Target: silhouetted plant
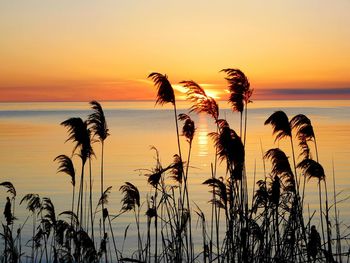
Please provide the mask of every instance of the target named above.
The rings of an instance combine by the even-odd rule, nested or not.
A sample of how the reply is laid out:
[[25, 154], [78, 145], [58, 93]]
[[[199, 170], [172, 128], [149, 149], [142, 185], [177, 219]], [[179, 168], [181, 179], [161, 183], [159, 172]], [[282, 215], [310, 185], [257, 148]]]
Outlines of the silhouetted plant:
[[213, 132], [208, 135], [213, 138], [216, 149], [217, 147], [217, 152], [218, 156], [221, 161], [226, 161], [227, 171], [230, 175], [232, 180], [242, 180], [242, 174], [244, 165], [245, 153], [243, 144], [240, 138], [235, 131], [230, 128], [226, 120], [218, 120], [219, 129], [219, 133]]
[[[157, 88], [157, 95], [156, 104], [158, 104], [162, 105], [166, 103], [170, 103], [173, 104], [176, 129], [177, 140], [178, 150], [178, 154], [181, 160], [182, 160], [182, 155], [179, 134], [178, 122], [177, 117], [177, 113], [176, 100], [173, 88], [168, 79], [167, 75], [165, 75], [155, 72], [153, 72], [147, 77], [152, 79], [154, 83]], [[157, 178], [158, 174], [154, 174], [155, 175], [149, 178], [153, 178]], [[183, 185], [181, 185], [179, 189], [181, 189]], [[181, 207], [184, 204], [180, 203]], [[183, 208], [182, 211], [184, 211]]]
[[[294, 207], [292, 208], [295, 210], [292, 215], [293, 216], [297, 215], [295, 220], [298, 220], [300, 225], [301, 234], [303, 238], [303, 242], [307, 244], [306, 232], [304, 222], [303, 213], [302, 208], [303, 210], [302, 202], [300, 197], [299, 186], [300, 184], [296, 169], [296, 164], [294, 148], [293, 143], [291, 123], [289, 122], [288, 117], [283, 111], [276, 111], [265, 121], [264, 125], [271, 124], [273, 130], [273, 134], [277, 134], [276, 135], [275, 141], [278, 141], [285, 137], [289, 137], [290, 141], [294, 167], [294, 175], [293, 182], [291, 181], [290, 183], [294, 183], [295, 187], [291, 185], [295, 189], [294, 196], [295, 200], [293, 202]], [[295, 230], [291, 230], [292, 232]]]
[[312, 178], [316, 178], [319, 182], [325, 179], [325, 175], [323, 167], [317, 162], [311, 159], [305, 159], [299, 163], [297, 167], [303, 170], [304, 175], [310, 179]]
[[55, 258], [51, 259], [51, 253], [49, 259], [48, 255], [47, 246], [47, 241], [49, 238], [51, 230], [52, 230], [52, 245], [54, 249], [57, 249], [57, 243], [56, 241], [61, 233], [60, 232], [58, 236], [57, 234], [57, 220], [54, 206], [50, 198], [48, 198], [44, 197], [43, 199], [42, 197], [42, 203], [40, 212], [41, 218], [41, 232], [39, 236], [38, 234], [37, 240], [39, 241], [43, 239], [44, 240], [45, 248], [44, 246], [47, 261], [53, 260], [51, 261], [56, 262], [58, 262], [58, 256], [57, 251], [55, 252], [54, 250], [54, 257]]
[[181, 185], [183, 181], [183, 177], [184, 173], [183, 171], [184, 167], [183, 167], [184, 165], [179, 156], [180, 155], [175, 154], [173, 157], [173, 163], [169, 166], [170, 174], [171, 174], [170, 178], [171, 178], [180, 185]]
[[84, 262], [98, 262], [99, 258], [98, 252], [96, 251], [93, 240], [90, 237], [87, 232], [86, 232], [82, 229], [81, 229], [77, 231], [77, 242], [79, 243], [82, 250], [82, 254], [81, 255], [83, 259]]
[[250, 102], [250, 98], [252, 94], [253, 90], [251, 89], [250, 88], [250, 84], [248, 79], [242, 71], [238, 69], [227, 68], [220, 71], [227, 74], [226, 80], [227, 80], [229, 85], [230, 97], [229, 101], [232, 105], [233, 112], [234, 111], [240, 112], [242, 113], [244, 109], [245, 106]]
[[2, 256], [2, 258], [3, 262], [7, 263], [8, 262], [17, 262], [20, 260], [20, 256], [21, 256], [16, 246], [15, 241], [13, 238], [12, 232], [9, 226], [2, 225], [3, 229], [3, 233], [0, 233], [0, 237], [4, 240], [5, 247], [4, 245], [4, 252]]
[[30, 193], [25, 195], [20, 202], [21, 205], [23, 201], [24, 202], [27, 202], [27, 208], [32, 214], [33, 221], [32, 236], [32, 248], [31, 257], [33, 263], [35, 260], [34, 253], [35, 243], [35, 239], [36, 219], [36, 212], [41, 209], [41, 200], [39, 196], [40, 195]]
[[284, 188], [288, 191], [294, 193], [296, 192], [296, 188], [295, 179], [293, 172], [292, 172], [288, 158], [283, 151], [278, 148], [274, 148], [276, 149], [271, 149], [266, 152], [264, 156], [265, 159], [269, 159], [271, 161], [272, 165], [272, 170], [271, 168], [272, 175], [276, 176], [280, 176], [285, 181]]
[[[192, 81], [185, 81], [179, 82], [187, 89], [186, 94], [186, 99], [190, 101], [193, 104], [190, 109], [190, 112], [203, 113], [207, 114], [214, 119], [215, 123], [217, 126], [217, 133], [219, 129], [218, 123], [219, 113], [219, 107], [215, 99], [207, 95], [204, 89], [200, 85], [195, 82], [191, 80]], [[211, 257], [213, 249], [213, 244], [214, 224], [215, 224], [217, 240], [217, 250], [219, 249], [218, 238], [219, 232], [218, 234], [219, 221], [218, 223], [217, 212], [216, 207], [213, 201], [212, 205], [210, 234], [209, 255]], [[212, 177], [214, 178], [216, 177], [217, 161], [217, 154], [215, 154], [214, 167], [212, 170]], [[213, 199], [215, 196], [213, 193]], [[210, 261], [213, 258], [209, 258]], [[218, 255], [220, 253], [217, 251]]]
[[193, 120], [186, 114], [179, 114], [178, 118], [179, 120], [184, 122], [184, 124], [182, 130], [182, 134], [190, 144], [191, 144], [194, 137], [195, 131], [195, 124]]
[[[229, 174], [228, 185], [229, 206], [228, 235], [227, 251], [231, 251], [235, 245], [234, 244], [234, 231], [240, 231], [242, 235], [247, 234], [241, 232], [246, 231], [247, 207], [247, 190], [243, 183], [243, 173], [245, 158], [245, 153], [244, 146], [240, 138], [235, 131], [230, 128], [226, 120], [218, 120], [219, 133], [212, 132], [208, 135], [213, 138], [219, 160], [226, 160], [227, 173]], [[247, 248], [246, 239], [242, 239], [243, 243], [239, 244], [241, 256], [246, 258]], [[236, 208], [239, 213], [239, 222], [240, 228], [234, 229], [236, 222], [236, 218], [234, 215]], [[235, 257], [234, 254], [230, 255], [228, 253], [228, 258], [231, 259]]]
[[294, 166], [296, 187], [296, 191], [298, 194], [299, 188], [299, 182], [297, 177], [296, 168], [296, 164], [294, 150], [292, 135], [292, 129], [287, 115], [282, 111], [276, 111], [266, 120], [264, 124], [266, 125], [270, 123], [273, 129], [273, 134], [276, 134], [275, 141], [279, 141], [285, 137], [289, 137], [292, 150], [293, 162]]
[[311, 124], [311, 120], [306, 116], [302, 114], [299, 114], [295, 116], [290, 120], [290, 125], [292, 129], [296, 131], [296, 136], [299, 140], [299, 144], [302, 150], [301, 157], [302, 155], [305, 159], [309, 159], [311, 157], [310, 150], [307, 143], [309, 141], [314, 141], [317, 159], [318, 161], [318, 157], [316, 140], [313, 128]]
[[160, 73], [154, 72], [150, 74], [149, 74], [148, 78], [150, 78], [153, 80], [154, 84], [157, 88], [157, 93], [156, 104], [158, 104], [163, 105], [167, 103], [171, 103], [173, 105], [175, 117], [176, 130], [178, 147], [179, 155], [181, 159], [181, 149], [179, 137], [179, 132], [177, 118], [177, 112], [175, 96], [173, 88], [168, 79], [167, 75], [164, 75]]
[[[154, 254], [155, 262], [159, 261], [158, 260], [158, 212], [157, 210], [158, 206], [157, 202], [158, 192], [160, 190], [160, 186], [161, 178], [163, 174], [167, 169], [163, 169], [161, 164], [158, 150], [154, 147], [150, 148], [156, 152], [156, 164], [155, 168], [151, 169], [146, 175], [148, 178], [147, 180], [150, 185], [154, 188], [154, 194], [152, 197], [152, 205], [151, 210], [149, 209], [148, 211], [153, 211], [152, 214], [154, 214], [154, 218], [155, 232], [155, 247]], [[150, 214], [152, 213], [150, 212], [148, 213]]]
[[[10, 182], [6, 181], [1, 183], [0, 182], [0, 186], [2, 186], [6, 188], [8, 193], [11, 195], [11, 199], [10, 204], [12, 208], [12, 211], [9, 211], [7, 212], [7, 216], [5, 216], [7, 221], [7, 225], [9, 225], [8, 223], [10, 222], [12, 226], [11, 226], [11, 234], [13, 231], [13, 220], [17, 219], [16, 218], [15, 215], [16, 197], [17, 193], [15, 188], [13, 184]], [[11, 216], [10, 217], [10, 212], [11, 212]], [[9, 233], [10, 233], [10, 232], [6, 232]]]
[[74, 211], [74, 207], [75, 191], [75, 186], [76, 182], [75, 177], [75, 169], [72, 161], [68, 156], [64, 155], [59, 155], [53, 160], [56, 161], [59, 163], [59, 168], [58, 166], [57, 172], [60, 172], [65, 173], [71, 177], [72, 191], [72, 212]]
[[319, 233], [317, 231], [315, 226], [314, 225], [311, 227], [311, 231], [309, 237], [309, 241], [307, 247], [307, 252], [309, 257], [312, 258], [313, 262], [317, 261], [316, 260], [317, 255], [321, 248], [321, 241]]
[[157, 91], [157, 95], [156, 104], [158, 104], [162, 105], [166, 103], [170, 103], [175, 104], [175, 97], [173, 89], [168, 79], [167, 75], [163, 75], [160, 73], [154, 72], [150, 74], [149, 74], [148, 78], [151, 78], [156, 86], [158, 90]]
[[[323, 243], [325, 244], [323, 221], [322, 196], [321, 183], [321, 182], [326, 180], [325, 179], [325, 175], [323, 167], [316, 161], [315, 161], [311, 159], [304, 159], [298, 164], [297, 168], [300, 168], [303, 172], [304, 176], [310, 180], [310, 179], [314, 178], [318, 180], [319, 203], [320, 211], [321, 229], [322, 227]], [[330, 242], [329, 231], [329, 230], [327, 225], [327, 230], [328, 242]], [[326, 221], [328, 226], [328, 216], [326, 216]], [[331, 250], [330, 246], [327, 250]], [[328, 206], [326, 206], [327, 208], [328, 210]]]
[[[250, 88], [250, 83], [246, 75], [239, 69], [228, 68], [220, 71], [227, 74], [227, 77], [225, 78], [229, 84], [228, 89], [230, 93], [229, 102], [234, 112], [240, 112], [240, 136], [242, 139], [243, 145], [246, 145], [247, 124], [248, 116], [248, 104], [252, 102], [251, 97], [253, 93], [253, 89]], [[241, 197], [242, 207], [244, 210], [243, 214], [246, 216], [248, 212], [248, 205], [247, 194], [244, 193], [247, 192], [247, 181], [245, 172], [245, 168], [243, 166], [242, 171], [242, 178], [240, 182], [241, 186]], [[247, 220], [245, 220], [245, 227], [242, 222], [242, 228], [248, 230]], [[246, 244], [243, 244], [243, 253], [247, 252]], [[244, 133], [243, 130], [243, 114], [244, 116]], [[244, 254], [243, 257], [247, 257]]]
[[[16, 192], [15, 188], [11, 182], [6, 181], [1, 183], [0, 182], [0, 186], [2, 186], [6, 188], [8, 193], [11, 195], [12, 203], [9, 197], [7, 197], [7, 200], [4, 212], [4, 214], [7, 224], [7, 226], [12, 225], [13, 221], [15, 218], [15, 201], [17, 193]], [[11, 227], [11, 233], [12, 231], [13, 227], [12, 229]], [[12, 211], [11, 209], [12, 207]]]
[[[109, 135], [109, 131], [106, 120], [104, 112], [100, 103], [96, 101], [91, 101], [90, 103], [91, 107], [94, 111], [94, 112], [90, 114], [87, 121], [91, 128], [93, 135], [97, 137], [101, 144], [101, 172], [100, 170], [101, 176], [101, 189], [100, 187], [101, 192], [101, 196], [103, 195], [104, 187], [104, 142]], [[103, 221], [102, 226], [103, 224], [103, 233], [106, 233], [105, 226], [105, 220], [101, 220]], [[103, 213], [104, 209], [104, 204], [102, 203], [102, 214]], [[107, 262], [107, 255], [105, 255], [105, 262]], [[103, 218], [103, 214], [102, 215], [102, 219]]]
[[178, 119], [179, 117], [179, 120], [184, 122], [184, 124], [182, 130], [182, 136], [184, 136], [189, 144], [188, 156], [187, 160], [186, 171], [184, 174], [183, 169], [183, 163], [179, 157], [179, 156], [174, 155], [173, 169], [173, 174], [179, 177], [180, 179], [180, 176], [184, 175], [185, 182], [184, 186], [184, 190], [183, 203], [185, 199], [185, 195], [186, 195], [187, 201], [187, 209], [190, 210], [189, 204], [188, 189], [187, 179], [189, 167], [190, 159], [191, 155], [192, 143], [194, 137], [195, 131], [196, 130], [194, 121], [186, 114], [179, 114]]
[[[293, 260], [296, 260], [295, 247], [295, 242], [305, 242], [306, 236], [304, 224], [302, 216], [302, 208], [300, 200], [298, 197], [295, 178], [289, 163], [288, 158], [283, 151], [278, 148], [271, 149], [265, 153], [264, 158], [270, 160], [272, 165], [271, 173], [274, 177], [271, 193], [274, 192], [274, 182], [277, 183], [277, 175], [281, 181], [281, 186], [283, 190], [281, 193], [281, 202], [279, 201], [279, 205], [276, 205], [277, 201], [277, 194], [274, 194], [273, 201], [275, 208], [281, 207], [286, 212], [283, 212], [283, 218], [282, 222], [286, 222], [282, 228], [285, 233], [281, 235], [283, 239], [281, 241], [278, 234], [275, 239], [279, 245], [275, 257], [279, 259], [284, 258], [292, 257]], [[277, 215], [275, 211], [275, 222], [274, 225], [276, 225], [274, 232], [275, 233], [280, 231], [280, 223], [276, 219], [281, 216], [279, 212]], [[300, 235], [300, 241], [294, 241]], [[299, 254], [299, 258], [303, 258], [303, 254]], [[283, 250], [280, 249], [282, 244]], [[276, 185], [275, 189], [277, 189]]]
[[141, 253], [143, 249], [142, 247], [142, 243], [140, 231], [140, 217], [139, 219], [140, 213], [140, 195], [139, 191], [136, 186], [128, 182], [124, 182], [126, 183], [120, 187], [120, 190], [124, 195], [122, 199], [122, 206], [121, 210], [122, 212], [126, 212], [132, 209], [134, 213], [138, 236], [138, 249], [139, 255], [138, 259], [142, 261], [142, 258]]
[[291, 128], [297, 130], [296, 136], [298, 137], [301, 136], [305, 137], [309, 140], [311, 140], [315, 137], [312, 125], [311, 126], [311, 121], [308, 117], [303, 114], [299, 114], [295, 116], [290, 120], [290, 122]]
[[[90, 130], [88, 129], [87, 122], [85, 122], [80, 118], [70, 118], [60, 124], [68, 128], [69, 136], [66, 141], [71, 141], [76, 143], [73, 149], [73, 153], [79, 149], [79, 154], [78, 154], [82, 161], [81, 175], [79, 191], [78, 200], [77, 216], [80, 212], [80, 221], [83, 225], [83, 206], [84, 186], [83, 188], [84, 182], [84, 169], [87, 159], [91, 157], [94, 153], [91, 145], [90, 134]], [[91, 185], [91, 179], [90, 182]], [[92, 216], [92, 210], [91, 213]]]
[[290, 137], [291, 139], [291, 129], [288, 117], [283, 111], [276, 111], [266, 120], [264, 124], [266, 125], [270, 123], [273, 129], [273, 135], [275, 135], [276, 133], [275, 141], [279, 141], [285, 137]]
[[[186, 139], [189, 145], [188, 155], [187, 160], [186, 170], [184, 174], [184, 182], [185, 180], [182, 201], [183, 205], [186, 202], [188, 212], [189, 211], [191, 211], [190, 205], [190, 201], [188, 187], [188, 177], [190, 161], [191, 156], [192, 144], [195, 133], [195, 129], [196, 130], [194, 121], [186, 114], [179, 114], [178, 119], [179, 117], [179, 120], [184, 122], [182, 130], [182, 134]], [[188, 217], [189, 223], [189, 241], [191, 253], [191, 259], [189, 260], [193, 261], [194, 257], [193, 247], [192, 230], [192, 222], [191, 213], [189, 213], [189, 219]], [[181, 167], [183, 168], [183, 163], [181, 163]], [[180, 163], [178, 162], [173, 162], [176, 163]], [[186, 196], [186, 201], [185, 199]]]
[[220, 209], [224, 209], [224, 211], [227, 219], [228, 217], [228, 202], [227, 191], [225, 183], [224, 184], [223, 179], [222, 177], [218, 179], [214, 178], [210, 178], [204, 181], [203, 184], [205, 184], [211, 187], [213, 187], [214, 191], [214, 194], [217, 198], [212, 199], [210, 202], [214, 202]]
[[[318, 162], [319, 161], [318, 154], [318, 150], [316, 138], [313, 127], [309, 118], [303, 114], [298, 114], [292, 118], [290, 122], [291, 126], [296, 132], [296, 137], [300, 140], [299, 145], [302, 147], [303, 151], [304, 160], [300, 163], [298, 165], [299, 168], [303, 169], [305, 177], [313, 177], [317, 176], [321, 177], [318, 182], [319, 190], [320, 216], [323, 240], [323, 244], [325, 244], [324, 230], [323, 215], [322, 203], [321, 184], [322, 180], [324, 183], [325, 192], [326, 198], [326, 211], [325, 216], [326, 222], [328, 250], [328, 254], [331, 255], [331, 236], [329, 223], [329, 219], [328, 210], [329, 212], [328, 203], [328, 196], [327, 192], [326, 181], [324, 177], [324, 172], [322, 166]], [[316, 158], [317, 162], [315, 162], [311, 159], [310, 149], [308, 149], [307, 142], [309, 141], [313, 141], [315, 146]]]
[[[227, 75], [226, 79], [229, 85], [228, 87], [230, 93], [229, 102], [231, 105], [234, 112], [240, 112], [240, 135], [243, 139], [244, 145], [246, 140], [247, 118], [247, 111], [248, 103], [252, 102], [250, 99], [253, 93], [253, 89], [250, 88], [250, 82], [246, 76], [241, 70], [237, 69], [228, 68], [220, 71], [226, 73]], [[242, 134], [243, 124], [242, 125], [243, 115], [243, 111], [245, 114], [244, 134]]]

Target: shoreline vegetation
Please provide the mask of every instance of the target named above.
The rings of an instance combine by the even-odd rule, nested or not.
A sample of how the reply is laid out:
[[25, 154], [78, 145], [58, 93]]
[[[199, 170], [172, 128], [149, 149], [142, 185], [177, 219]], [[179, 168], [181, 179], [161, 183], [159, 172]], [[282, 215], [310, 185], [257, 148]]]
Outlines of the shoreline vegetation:
[[[258, 263], [279, 262], [349, 262], [348, 234], [341, 232], [336, 188], [330, 189], [327, 185], [327, 178], [335, 183], [335, 178], [325, 174], [323, 167], [319, 162], [317, 140], [311, 121], [306, 115], [299, 114], [290, 118], [282, 111], [273, 112], [263, 124], [271, 126], [275, 142], [282, 140], [289, 141], [291, 158], [280, 148], [272, 148], [264, 152], [261, 148], [264, 178], [254, 178], [253, 195], [249, 197], [246, 170], [246, 145], [249, 117], [248, 107], [251, 102], [253, 92], [248, 79], [241, 70], [228, 68], [221, 71], [227, 81], [230, 104], [233, 114], [239, 114], [239, 127], [237, 131], [230, 128], [229, 122], [221, 117], [219, 107], [214, 98], [210, 97], [200, 85], [193, 81], [183, 81], [179, 83], [186, 89], [186, 98], [192, 105], [187, 114], [178, 114], [177, 102], [173, 88], [166, 75], [155, 72], [149, 75], [157, 90], [156, 103], [160, 106], [167, 105], [172, 107], [177, 141], [173, 162], [165, 166], [161, 163], [159, 151], [152, 146], [156, 163], [153, 168], [139, 170], [152, 189], [143, 197], [133, 182], [126, 182], [118, 188], [122, 195], [120, 214], [110, 214], [109, 196], [113, 187], [104, 184], [104, 144], [108, 143], [109, 129], [101, 104], [95, 100], [90, 102], [91, 112], [86, 120], [74, 116], [60, 123], [68, 132], [67, 140], [73, 144], [72, 153], [58, 155], [54, 160], [58, 167], [57, 172], [68, 175], [71, 182], [71, 210], [57, 212], [51, 199], [34, 193], [27, 194], [19, 201], [14, 184], [7, 181], [0, 184], [9, 193], [4, 207], [0, 235], [2, 248], [0, 262], [161, 262], [254, 262]], [[191, 186], [187, 183], [190, 176], [192, 142], [196, 135], [196, 125], [190, 115], [199, 113], [206, 114], [211, 118], [217, 128], [208, 134], [215, 148], [215, 155], [209, 167], [211, 176], [202, 183], [208, 186], [210, 213], [205, 214], [191, 199]], [[137, 249], [131, 254], [124, 253], [124, 244], [128, 234], [129, 224], [124, 231], [124, 239], [117, 239], [112, 222], [117, 222], [120, 215], [126, 213], [132, 214], [136, 231]], [[306, 195], [305, 184], [317, 184], [319, 207], [312, 215], [304, 201]], [[18, 205], [27, 207], [28, 215], [24, 222], [18, 222], [15, 209]], [[32, 225], [32, 237], [28, 240], [22, 240], [22, 230], [25, 224]], [[99, 185], [99, 196], [93, 196], [92, 181]], [[92, 177], [92, 165], [99, 166], [99, 174]], [[194, 242], [194, 234], [200, 229], [200, 244]], [[317, 213], [321, 224], [316, 228], [313, 221]], [[218, 172], [218, 166], [226, 167], [226, 173]], [[99, 147], [100, 156], [95, 156], [94, 150]], [[79, 159], [81, 171], [75, 170]], [[97, 161], [92, 164], [91, 157], [96, 157]], [[179, 139], [185, 137], [185, 144]]]

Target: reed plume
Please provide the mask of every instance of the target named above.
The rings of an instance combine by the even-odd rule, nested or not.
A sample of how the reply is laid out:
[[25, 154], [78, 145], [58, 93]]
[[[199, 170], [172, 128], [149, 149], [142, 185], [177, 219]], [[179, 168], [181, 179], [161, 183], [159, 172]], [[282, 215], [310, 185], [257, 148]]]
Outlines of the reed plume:
[[[69, 136], [66, 141], [71, 141], [75, 143], [73, 150], [73, 154], [78, 148], [80, 152], [78, 154], [81, 159], [82, 163], [80, 184], [79, 191], [78, 202], [77, 215], [80, 211], [80, 221], [83, 225], [83, 201], [84, 191], [83, 187], [84, 183], [84, 169], [87, 159], [91, 157], [94, 153], [91, 144], [90, 133], [91, 135], [90, 129], [89, 131], [87, 122], [78, 117], [79, 118], [70, 118], [60, 124], [68, 128]], [[91, 185], [91, 179], [90, 182]], [[92, 210], [91, 213], [92, 216]]]
[[14, 186], [11, 182], [5, 181], [6, 182], [1, 182], [0, 185], [1, 186], [5, 187], [7, 189], [6, 191], [11, 195], [11, 199], [15, 199], [15, 198], [17, 194], [16, 190]]
[[59, 166], [57, 170], [57, 173], [60, 172], [67, 174], [71, 179], [71, 183], [74, 189], [76, 183], [75, 176], [75, 170], [74, 165], [71, 159], [71, 158], [66, 155], [59, 155], [53, 160], [59, 162]]
[[220, 71], [226, 73], [227, 75], [226, 79], [229, 85], [230, 96], [229, 101], [230, 102], [232, 106], [232, 110], [235, 111], [242, 113], [246, 105], [252, 101], [250, 99], [253, 92], [253, 91], [250, 87], [250, 83], [248, 79], [244, 73], [241, 70], [237, 69], [228, 68]]
[[213, 139], [217, 152], [220, 161], [225, 160], [227, 165], [227, 172], [229, 172], [232, 178], [237, 180], [241, 180], [243, 171], [245, 156], [245, 152], [243, 144], [240, 138], [234, 130], [230, 128], [226, 120], [218, 120], [219, 129], [219, 133], [213, 132], [208, 135]]
[[310, 150], [308, 146], [308, 141], [313, 141], [315, 146], [316, 155], [316, 159], [318, 162], [318, 150], [317, 145], [316, 138], [313, 127], [309, 118], [303, 114], [299, 114], [295, 116], [290, 120], [290, 125], [292, 129], [296, 131], [296, 136], [299, 140], [299, 146], [300, 146], [302, 150], [301, 154], [305, 159], [309, 159], [311, 156]]
[[[230, 93], [229, 99], [228, 101], [231, 105], [232, 111], [240, 113], [240, 135], [243, 139], [244, 146], [246, 142], [247, 121], [247, 117], [248, 113], [247, 108], [248, 108], [248, 104], [252, 102], [250, 99], [253, 93], [253, 89], [250, 88], [250, 83], [248, 79], [244, 73], [238, 69], [229, 68], [219, 71], [227, 74], [226, 79], [228, 83], [228, 89]], [[244, 120], [244, 134], [242, 133], [243, 125], [243, 112], [245, 116]]]
[[210, 202], [214, 202], [216, 206], [217, 206], [225, 211], [227, 217], [228, 199], [226, 186], [224, 182], [222, 177], [218, 179], [216, 178], [210, 178], [204, 181], [203, 184], [205, 184], [213, 188], [214, 194], [217, 198], [212, 199]]
[[112, 186], [110, 186], [106, 188], [102, 194], [98, 202], [97, 207], [106, 205], [107, 203], [108, 205], [108, 199], [112, 189]]
[[275, 135], [276, 133], [275, 141], [278, 141], [285, 137], [291, 137], [291, 129], [289, 121], [287, 115], [282, 111], [276, 111], [266, 120], [264, 124], [266, 125], [270, 123], [273, 129], [273, 135]]
[[209, 115], [214, 118], [215, 121], [217, 121], [219, 116], [219, 109], [218, 105], [215, 100], [215, 99], [207, 95], [204, 90], [200, 85], [193, 81], [183, 81], [179, 83], [182, 84], [187, 90], [186, 92], [187, 100], [191, 101], [193, 104], [190, 109], [190, 112], [203, 113], [205, 113]]
[[58, 166], [57, 172], [61, 172], [66, 174], [70, 176], [71, 180], [72, 188], [72, 212], [74, 211], [75, 187], [76, 183], [75, 176], [75, 169], [72, 160], [68, 156], [64, 155], [59, 155], [53, 160], [56, 161], [59, 163], [59, 168]]
[[125, 182], [125, 184], [120, 187], [120, 190], [124, 195], [122, 199], [122, 206], [121, 210], [124, 211], [135, 210], [135, 207], [138, 206], [139, 208], [140, 204], [140, 195], [138, 190], [136, 186], [129, 182]]
[[101, 143], [103, 143], [109, 135], [109, 131], [104, 112], [100, 103], [96, 101], [91, 101], [90, 104], [93, 111], [88, 117], [87, 123], [90, 125], [93, 136], [96, 136]]
[[60, 124], [62, 125], [68, 129], [69, 135], [68, 139], [65, 141], [71, 141], [75, 143], [75, 145], [73, 149], [73, 154], [79, 148], [80, 151], [78, 155], [79, 155], [82, 160], [83, 164], [85, 164], [86, 160], [92, 156], [93, 154], [93, 150], [91, 146], [90, 133], [91, 133], [89, 129], [88, 128], [88, 123], [83, 121], [82, 119], [78, 117], [73, 117], [75, 118], [70, 118]]
[[143, 252], [142, 243], [140, 229], [139, 213], [140, 211], [140, 194], [138, 189], [136, 186], [129, 182], [125, 182], [125, 184], [121, 186], [119, 190], [124, 194], [123, 198], [122, 199], [122, 206], [121, 210], [122, 212], [126, 212], [132, 210], [134, 211], [135, 220], [137, 228], [138, 240], [138, 259], [142, 261], [142, 250]]
[[195, 129], [196, 130], [194, 121], [186, 114], [179, 114], [178, 118], [179, 120], [184, 122], [182, 130], [182, 134], [186, 139], [189, 143], [191, 143], [193, 139], [195, 133]]
[[156, 103], [162, 105], [168, 103], [175, 104], [175, 98], [174, 91], [170, 83], [166, 74], [164, 75], [160, 73], [154, 72], [150, 74], [149, 74], [148, 78], [151, 78], [157, 88], [157, 92]]
[[296, 192], [294, 175], [291, 169], [290, 164], [288, 160], [288, 158], [282, 150], [278, 148], [274, 148], [267, 151], [264, 156], [264, 159], [267, 159], [271, 161], [272, 167], [271, 172], [273, 176], [278, 176], [285, 180], [285, 189], [289, 191], [294, 193]]
[[171, 178], [175, 181], [181, 185], [183, 181], [183, 177], [184, 171], [183, 172], [184, 166], [183, 168], [184, 164], [181, 160], [179, 156], [180, 155], [175, 154], [173, 157], [173, 163], [169, 166], [170, 174], [171, 174], [170, 178]]
[[297, 166], [297, 168], [303, 169], [302, 170], [305, 176], [309, 179], [316, 178], [319, 182], [323, 180], [325, 180], [325, 175], [324, 170], [321, 164], [318, 163], [318, 162], [311, 159], [304, 159], [304, 160], [300, 162]]

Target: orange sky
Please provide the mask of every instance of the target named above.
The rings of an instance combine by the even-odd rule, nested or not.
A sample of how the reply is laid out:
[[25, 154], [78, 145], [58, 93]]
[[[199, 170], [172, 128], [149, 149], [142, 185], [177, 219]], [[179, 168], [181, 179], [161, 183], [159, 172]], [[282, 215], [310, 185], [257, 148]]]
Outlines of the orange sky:
[[210, 0], [172, 1], [151, 0], [147, 1], [125, 1], [105, 0], [102, 5], [100, 1], [77, 0], [45, 1], [35, 0], [31, 1], [0, 1], [0, 101], [46, 101], [127, 100], [154, 99], [155, 93], [154, 87], [146, 78], [150, 72], [155, 71], [167, 74], [174, 85], [183, 80], [196, 80], [222, 99], [226, 96], [224, 75], [218, 72], [223, 68], [231, 67], [243, 70], [249, 78], [255, 91], [254, 99], [307, 98], [350, 98], [350, 17], [348, 13], [350, 2], [346, 0], [333, 2], [324, 0], [248, 1], [223, 0], [214, 2]]

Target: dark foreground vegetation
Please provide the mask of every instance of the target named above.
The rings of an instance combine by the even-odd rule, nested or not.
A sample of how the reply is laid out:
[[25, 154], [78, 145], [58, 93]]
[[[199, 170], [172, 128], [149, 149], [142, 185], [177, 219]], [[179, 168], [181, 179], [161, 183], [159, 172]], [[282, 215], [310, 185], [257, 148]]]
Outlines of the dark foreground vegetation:
[[[59, 155], [54, 159], [60, 172], [70, 176], [72, 189], [71, 210], [57, 213], [51, 200], [33, 193], [27, 194], [16, 204], [17, 192], [10, 181], [1, 183], [8, 193], [0, 235], [2, 240], [1, 262], [231, 262], [349, 262], [347, 236], [341, 236], [335, 191], [330, 205], [325, 173], [318, 159], [317, 142], [311, 121], [304, 115], [300, 114], [290, 118], [282, 111], [275, 112], [265, 121], [265, 125], [270, 125], [276, 141], [289, 139], [292, 155], [290, 159], [280, 148], [273, 148], [263, 153], [264, 178], [254, 179], [253, 194], [249, 200], [245, 161], [245, 147], [247, 134], [248, 108], [253, 92], [246, 76], [239, 69], [223, 69], [230, 93], [229, 101], [233, 111], [240, 115], [239, 132], [231, 129], [227, 120], [220, 117], [218, 104], [194, 81], [180, 82], [187, 90], [187, 98], [192, 104], [188, 114], [177, 114], [175, 93], [166, 75], [155, 73], [148, 75], [157, 88], [157, 105], [169, 103], [173, 106], [178, 148], [171, 164], [162, 166], [157, 148], [153, 148], [157, 164], [151, 169], [143, 171], [152, 190], [142, 201], [138, 188], [129, 181], [120, 187], [122, 207], [119, 215], [110, 215], [108, 202], [111, 186], [104, 185], [104, 144], [109, 135], [106, 119], [101, 105], [95, 101], [90, 102], [93, 111], [85, 121], [78, 117], [67, 119], [61, 123], [68, 131], [68, 140], [73, 143], [72, 155]], [[217, 129], [208, 134], [215, 146], [216, 153], [210, 166], [211, 177], [203, 182], [210, 192], [210, 214], [205, 214], [189, 197], [190, 189], [188, 182], [192, 143], [196, 130], [194, 121], [190, 117], [190, 113], [204, 113], [211, 117]], [[137, 234], [137, 250], [126, 256], [121, 247], [128, 232], [125, 230], [124, 240], [117, 239], [111, 222], [123, 213], [133, 213]], [[91, 162], [95, 147], [102, 147], [99, 158], [100, 174], [94, 178], [100, 185], [100, 195], [96, 204], [93, 208]], [[319, 209], [311, 214], [305, 211], [305, 185], [310, 181], [318, 184]], [[28, 210], [27, 221], [16, 224], [16, 209], [17, 205], [25, 206]], [[28, 240], [22, 240], [22, 229], [25, 224], [32, 224], [32, 237]], [[79, 156], [81, 171], [76, 173], [72, 156]], [[201, 246], [194, 245], [194, 232], [201, 237]], [[312, 224], [316, 212], [321, 220], [317, 228]], [[218, 174], [218, 165], [226, 166], [226, 173]], [[186, 137], [186, 145], [180, 145], [180, 136]], [[147, 224], [140, 224], [142, 219]]]

